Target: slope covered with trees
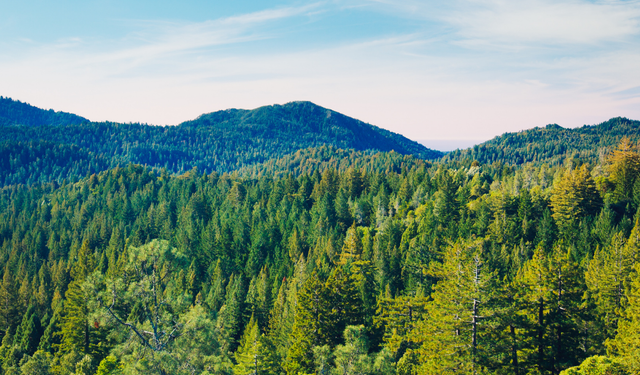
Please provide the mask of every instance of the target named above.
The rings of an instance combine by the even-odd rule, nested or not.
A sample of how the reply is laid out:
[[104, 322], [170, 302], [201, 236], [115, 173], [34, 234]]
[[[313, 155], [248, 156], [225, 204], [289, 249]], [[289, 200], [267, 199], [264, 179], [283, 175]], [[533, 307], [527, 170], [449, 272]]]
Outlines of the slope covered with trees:
[[52, 126], [78, 124], [89, 122], [89, 120], [76, 115], [64, 112], [58, 112], [51, 110], [43, 110], [25, 103], [0, 96], [0, 126], [19, 125], [31, 126], [52, 125]]
[[328, 166], [305, 174], [249, 177], [191, 171], [178, 176], [133, 164], [86, 177], [77, 183], [6, 187], [0, 191], [0, 258], [3, 264], [0, 288], [0, 360], [4, 373], [103, 374], [345, 374], [433, 374], [452, 373], [535, 374], [584, 373], [587, 366], [614, 369], [621, 374], [638, 372], [638, 326], [640, 157], [631, 143], [625, 142], [601, 165], [534, 166], [505, 170], [501, 164], [472, 164], [455, 168], [440, 164], [406, 164], [398, 170], [335, 169]]
[[597, 125], [587, 126], [572, 129], [564, 128], [554, 124], [514, 133], [508, 133], [481, 144], [465, 150], [457, 150], [447, 154], [443, 159], [444, 161], [469, 159], [478, 161], [482, 163], [492, 163], [498, 161], [511, 165], [520, 165], [531, 162], [539, 164], [546, 163], [550, 165], [562, 164], [566, 159], [576, 159], [593, 164], [597, 163], [625, 137], [636, 142], [640, 141], [640, 121], [617, 117]]
[[[41, 125], [37, 127], [27, 126], [5, 126], [0, 133], [0, 157], [5, 167], [0, 172], [0, 184], [60, 182], [64, 179], [71, 181], [110, 168], [135, 163], [155, 168], [165, 168], [172, 173], [183, 173], [195, 167], [204, 172], [227, 172], [287, 155], [302, 149], [324, 146], [360, 151], [391, 151], [426, 159], [437, 159], [442, 153], [428, 149], [397, 134], [381, 129], [307, 102], [295, 102], [280, 106], [271, 106], [250, 110], [231, 110], [211, 113], [177, 126], [153, 126], [138, 124], [94, 123]], [[49, 112], [40, 110], [40, 116]]]

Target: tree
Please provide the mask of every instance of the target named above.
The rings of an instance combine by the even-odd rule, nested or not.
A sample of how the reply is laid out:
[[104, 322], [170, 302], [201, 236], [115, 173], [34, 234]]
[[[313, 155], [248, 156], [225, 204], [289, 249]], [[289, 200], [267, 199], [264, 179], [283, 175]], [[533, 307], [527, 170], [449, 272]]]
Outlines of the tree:
[[627, 289], [625, 294], [626, 296], [626, 301], [623, 305], [624, 311], [618, 325], [617, 335], [614, 339], [607, 342], [608, 354], [620, 356], [634, 373], [640, 371], [640, 265], [636, 264]]
[[482, 258], [483, 240], [472, 240], [458, 242], [448, 248], [444, 256], [445, 261], [436, 273], [442, 280], [436, 284], [432, 299], [427, 306], [427, 317], [419, 327], [420, 336], [423, 341], [419, 351], [422, 363], [421, 371], [427, 374], [436, 374], [456, 371], [465, 374], [478, 374], [483, 368], [483, 357], [491, 355], [491, 344], [485, 341], [486, 333], [492, 329], [492, 305], [496, 288], [491, 284], [496, 275], [484, 267]]
[[541, 373], [558, 373], [563, 369], [577, 364], [586, 356], [580, 345], [585, 341], [580, 329], [583, 325], [582, 297], [584, 290], [584, 280], [579, 272], [578, 265], [573, 262], [571, 250], [566, 248], [561, 240], [554, 247], [550, 254], [545, 254], [543, 249], [537, 247], [532, 258], [522, 268], [515, 279], [516, 299], [520, 306], [519, 311], [525, 321], [521, 350], [523, 359], [519, 361], [525, 369], [534, 369]]
[[252, 316], [250, 321], [246, 327], [238, 348], [235, 354], [237, 364], [234, 368], [234, 374], [243, 375], [275, 375], [279, 374], [279, 362], [274, 349], [270, 344], [267, 337], [261, 334], [256, 320]]
[[[585, 281], [588, 288], [587, 299], [594, 302], [596, 311], [595, 318], [599, 323], [602, 334], [602, 341], [614, 338], [620, 316], [623, 312], [622, 307], [625, 302], [625, 287], [628, 283], [630, 274], [633, 270], [633, 265], [637, 263], [638, 251], [632, 240], [627, 245], [622, 233], [617, 233], [613, 237], [609, 246], [602, 249], [598, 248], [589, 263], [585, 275]], [[630, 237], [636, 237], [640, 229], [637, 222]]]
[[567, 234], [576, 223], [582, 218], [589, 215], [593, 215], [602, 205], [602, 200], [599, 194], [594, 181], [587, 166], [584, 165], [579, 168], [566, 170], [564, 174], [554, 185], [551, 197], [551, 206], [553, 210], [553, 217], [562, 233]]
[[20, 315], [19, 306], [15, 303], [18, 299], [18, 288], [12, 272], [14, 271], [9, 268], [9, 264], [7, 264], [4, 269], [2, 284], [0, 286], [0, 322], [1, 326], [0, 328], [5, 334], [15, 332], [15, 329], [19, 323]]
[[337, 346], [334, 352], [336, 368], [336, 374], [365, 374], [370, 373], [372, 365], [372, 361], [368, 354], [368, 345], [364, 331], [364, 326], [348, 326], [345, 328], [344, 335], [345, 344]]
[[89, 324], [89, 309], [88, 302], [91, 297], [87, 292], [87, 287], [84, 283], [88, 275], [93, 271], [94, 265], [93, 254], [89, 248], [88, 241], [85, 240], [77, 255], [77, 259], [72, 268], [71, 273], [73, 280], [65, 294], [66, 300], [61, 326], [61, 348], [62, 352], [67, 353], [74, 351], [84, 354], [89, 354], [93, 353], [91, 328]]
[[[140, 362], [137, 368], [164, 374], [174, 371], [185, 371], [203, 361], [202, 357], [208, 357], [210, 352], [198, 356], [196, 349], [206, 345], [215, 351], [216, 341], [213, 337], [214, 324], [200, 305], [189, 308], [190, 296], [177, 286], [175, 274], [177, 269], [184, 269], [183, 255], [163, 240], [154, 240], [145, 245], [129, 248], [127, 261], [122, 276], [107, 280], [106, 289], [99, 299], [105, 309], [104, 313], [116, 327], [124, 328], [129, 334], [126, 347], [133, 344], [133, 351], [128, 358], [134, 359], [138, 355], [143, 355], [145, 360]], [[193, 344], [193, 348], [183, 347], [189, 343]]]
[[633, 200], [634, 196], [634, 186], [638, 176], [640, 175], [640, 156], [628, 137], [624, 137], [613, 151], [607, 156], [607, 170], [609, 174], [608, 179], [614, 186], [612, 193], [614, 202], [627, 201]]
[[308, 278], [299, 292], [297, 300], [298, 302], [295, 315], [295, 321], [290, 336], [291, 345], [288, 350], [286, 359], [283, 366], [289, 375], [298, 374], [304, 374], [312, 372], [314, 367], [313, 358], [313, 346], [321, 346], [325, 344], [323, 338], [326, 327], [327, 319], [327, 312], [330, 308], [327, 302], [326, 289], [315, 273]]

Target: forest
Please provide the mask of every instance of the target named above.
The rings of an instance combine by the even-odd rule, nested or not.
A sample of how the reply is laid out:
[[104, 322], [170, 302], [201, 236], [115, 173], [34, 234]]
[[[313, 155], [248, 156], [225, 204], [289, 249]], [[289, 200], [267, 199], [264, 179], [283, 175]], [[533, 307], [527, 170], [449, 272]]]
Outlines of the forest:
[[[108, 375], [142, 374], [387, 375], [447, 374], [588, 375], [640, 374], [640, 153], [637, 121], [619, 118], [594, 126], [566, 130], [556, 125], [503, 135], [473, 148], [443, 155], [375, 145], [400, 138], [372, 129], [371, 138], [358, 138], [354, 126], [371, 126], [302, 101], [250, 111], [234, 110], [215, 112], [174, 128], [131, 124], [91, 123], [62, 112], [44, 111], [0, 97], [3, 121], [0, 153], [0, 374]], [[293, 144], [291, 130], [303, 123], [310, 128]], [[145, 147], [159, 151], [144, 162], [136, 152]], [[236, 141], [223, 147], [215, 133]], [[242, 139], [253, 130], [253, 145]]]
[[370, 162], [355, 167], [328, 163], [277, 176], [204, 173], [195, 168], [180, 175], [133, 164], [104, 171], [73, 182], [7, 186], [0, 191], [0, 258], [3, 265], [0, 289], [0, 359], [3, 374], [487, 374], [593, 374], [632, 374], [640, 371], [640, 269], [638, 261], [640, 242], [640, 155], [632, 142], [625, 138], [599, 165], [571, 161], [555, 166], [527, 164], [517, 168], [498, 163], [482, 164], [477, 161], [430, 163], [390, 154], [370, 154]]
[[123, 167], [130, 163], [144, 165], [158, 169], [165, 168], [171, 173], [183, 174], [195, 166], [204, 173], [219, 172], [231, 172], [292, 154], [302, 149], [328, 146], [338, 149], [366, 152], [371, 151], [387, 152], [391, 151], [424, 159], [436, 159], [442, 156], [442, 152], [429, 149], [398, 134], [382, 129], [308, 102], [294, 102], [283, 105], [266, 106], [251, 110], [232, 109], [205, 114], [175, 126], [157, 126], [135, 123], [91, 122], [81, 117], [62, 112], [47, 111], [7, 98], [0, 97], [0, 186], [20, 184], [40, 184], [52, 181], [72, 181], [119, 166]]

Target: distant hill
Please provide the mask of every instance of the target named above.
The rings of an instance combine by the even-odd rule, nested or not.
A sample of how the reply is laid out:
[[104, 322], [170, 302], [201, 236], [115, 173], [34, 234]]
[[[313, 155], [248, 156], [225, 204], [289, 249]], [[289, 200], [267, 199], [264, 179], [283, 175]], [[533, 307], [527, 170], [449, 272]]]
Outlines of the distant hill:
[[52, 109], [44, 110], [25, 103], [0, 96], [0, 126], [19, 125], [32, 126], [53, 125], [51, 126], [66, 125], [75, 125], [90, 122], [87, 119], [70, 113], [53, 111]]
[[224, 136], [231, 134], [233, 138], [246, 139], [258, 138], [265, 141], [287, 139], [295, 149], [300, 149], [299, 145], [319, 146], [325, 144], [345, 149], [365, 150], [394, 151], [405, 155], [409, 154], [425, 159], [435, 159], [441, 157], [444, 153], [429, 149], [414, 141], [410, 140], [399, 134], [382, 129], [309, 102], [302, 101], [262, 107], [252, 110], [241, 110], [233, 109], [205, 114], [192, 121], [184, 122], [179, 126], [200, 129], [205, 128], [214, 130]]
[[[95, 123], [83, 121], [77, 124], [31, 122], [27, 125], [6, 125], [0, 133], [0, 161], [3, 165], [0, 175], [0, 184], [5, 185], [77, 178], [120, 165], [135, 163], [157, 168], [166, 168], [169, 172], [182, 173], [195, 167], [202, 172], [228, 172], [294, 153], [299, 150], [324, 146], [361, 151], [390, 151], [425, 159], [436, 159], [442, 156], [441, 152], [431, 150], [398, 134], [387, 131], [308, 102], [295, 102], [282, 105], [267, 106], [252, 110], [240, 110], [234, 109], [206, 114], [176, 126], [154, 126], [139, 124]], [[29, 106], [33, 118], [44, 118], [45, 111]], [[12, 121], [25, 124], [17, 115]], [[11, 105], [18, 103], [10, 100]]]
[[519, 165], [530, 162], [554, 165], [563, 163], [567, 158], [574, 159], [579, 159], [583, 162], [595, 163], [615, 147], [623, 137], [628, 137], [635, 143], [640, 142], [640, 121], [617, 117], [597, 125], [587, 125], [577, 128], [564, 128], [556, 124], [548, 125], [542, 128], [538, 127], [515, 133], [507, 133], [486, 142], [464, 150], [457, 150], [447, 154], [441, 161], [453, 161], [476, 160], [483, 164], [498, 162], [513, 165]]

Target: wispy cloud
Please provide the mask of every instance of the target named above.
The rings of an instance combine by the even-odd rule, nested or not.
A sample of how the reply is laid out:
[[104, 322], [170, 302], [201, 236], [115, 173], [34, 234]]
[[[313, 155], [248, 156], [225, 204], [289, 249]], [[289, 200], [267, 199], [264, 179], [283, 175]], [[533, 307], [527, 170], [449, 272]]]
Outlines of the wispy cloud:
[[451, 32], [464, 40], [485, 44], [511, 43], [584, 44], [591, 45], [604, 42], [618, 42], [640, 35], [640, 0], [524, 0], [520, 1], [504, 0], [453, 0], [446, 2], [428, 0], [342, 0], [354, 4], [367, 4], [398, 13], [402, 13], [404, 17], [441, 22], [451, 27]]
[[459, 6], [444, 19], [458, 28], [460, 36], [467, 39], [504, 43], [586, 44], [590, 45], [606, 42], [620, 42], [640, 34], [640, 3], [636, 1], [599, 1], [595, 2], [585, 1], [555, 1], [541, 0], [519, 1], [491, 0], [471, 0]]
[[[638, 40], [638, 1], [587, 2], [562, 0], [554, 3], [543, 0], [509, 3], [496, 0], [453, 0], [448, 3], [426, 0], [330, 0], [300, 6], [282, 7], [201, 22], [121, 21], [138, 28], [121, 39], [69, 38], [48, 45], [26, 42], [24, 51], [0, 55], [1, 93], [38, 105], [77, 113], [94, 120], [137, 121], [172, 125], [206, 112], [233, 107], [249, 108], [295, 100], [308, 100], [417, 139], [481, 138], [554, 122], [567, 126], [595, 123], [617, 115], [640, 118], [640, 70], [640, 50]], [[345, 15], [353, 15], [358, 22], [373, 12], [376, 20], [409, 24], [414, 28], [398, 27], [397, 31], [361, 37], [344, 36], [330, 42], [312, 43], [335, 26], [336, 19], [349, 22]]]

